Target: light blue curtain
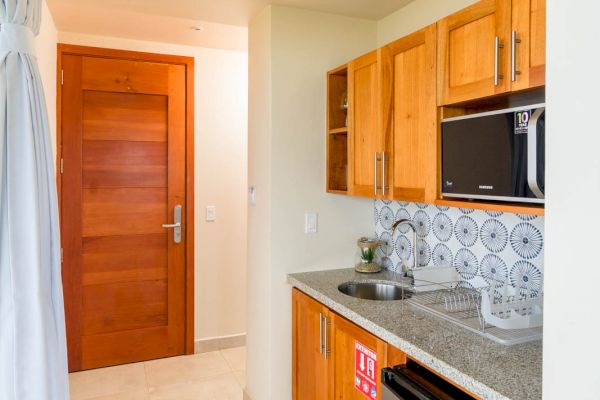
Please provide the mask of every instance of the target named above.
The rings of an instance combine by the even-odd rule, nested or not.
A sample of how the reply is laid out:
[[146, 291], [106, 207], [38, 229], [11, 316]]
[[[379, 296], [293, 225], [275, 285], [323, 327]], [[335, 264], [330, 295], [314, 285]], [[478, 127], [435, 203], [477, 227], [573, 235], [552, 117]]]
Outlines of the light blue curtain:
[[0, 251], [0, 400], [60, 400], [69, 399], [64, 314], [60, 268], [60, 252], [57, 197], [46, 105], [34, 48], [34, 38], [39, 32], [41, 13], [41, 0], [0, 0]]

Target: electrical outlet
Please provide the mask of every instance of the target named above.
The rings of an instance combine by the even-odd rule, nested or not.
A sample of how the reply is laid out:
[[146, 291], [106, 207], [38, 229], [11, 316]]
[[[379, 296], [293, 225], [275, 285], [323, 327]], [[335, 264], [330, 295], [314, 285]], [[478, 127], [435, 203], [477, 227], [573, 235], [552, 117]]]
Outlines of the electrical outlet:
[[308, 234], [314, 234], [318, 232], [318, 214], [316, 213], [306, 213], [305, 216], [305, 233]]
[[216, 219], [216, 206], [207, 206], [206, 209], [206, 221], [211, 222], [215, 221]]

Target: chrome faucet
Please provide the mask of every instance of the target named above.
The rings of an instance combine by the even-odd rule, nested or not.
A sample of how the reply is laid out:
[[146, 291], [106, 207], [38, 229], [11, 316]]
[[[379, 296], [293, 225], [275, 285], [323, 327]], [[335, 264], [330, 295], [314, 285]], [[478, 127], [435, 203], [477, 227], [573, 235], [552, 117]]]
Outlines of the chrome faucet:
[[414, 255], [414, 261], [412, 270], [407, 268], [406, 271], [403, 262], [403, 271], [406, 276], [411, 276], [410, 272], [418, 267], [418, 254], [419, 254], [417, 246], [417, 227], [413, 220], [405, 219], [401, 219], [397, 221], [392, 225], [392, 238], [398, 226], [403, 225], [408, 225], [413, 231]]

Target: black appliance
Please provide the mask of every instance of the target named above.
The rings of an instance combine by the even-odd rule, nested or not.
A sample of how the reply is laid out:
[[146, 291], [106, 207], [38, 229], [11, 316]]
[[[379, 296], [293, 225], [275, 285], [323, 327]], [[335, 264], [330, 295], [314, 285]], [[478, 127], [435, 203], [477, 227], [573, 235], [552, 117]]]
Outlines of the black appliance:
[[383, 369], [381, 377], [382, 383], [382, 400], [475, 400], [475, 398], [464, 392], [415, 362], [409, 360], [406, 364], [390, 368]]
[[545, 170], [545, 104], [538, 104], [528, 106], [442, 119], [442, 196], [448, 198], [459, 198], [531, 203], [544, 203]]

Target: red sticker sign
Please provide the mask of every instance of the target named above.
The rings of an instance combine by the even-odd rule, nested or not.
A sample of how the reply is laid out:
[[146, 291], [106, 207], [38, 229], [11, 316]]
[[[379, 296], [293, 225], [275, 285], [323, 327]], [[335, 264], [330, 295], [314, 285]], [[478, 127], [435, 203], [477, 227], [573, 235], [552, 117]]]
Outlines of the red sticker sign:
[[368, 398], [373, 400], [377, 399], [378, 386], [377, 371], [377, 353], [363, 345], [359, 342], [355, 340], [355, 380], [354, 385], [356, 389]]

